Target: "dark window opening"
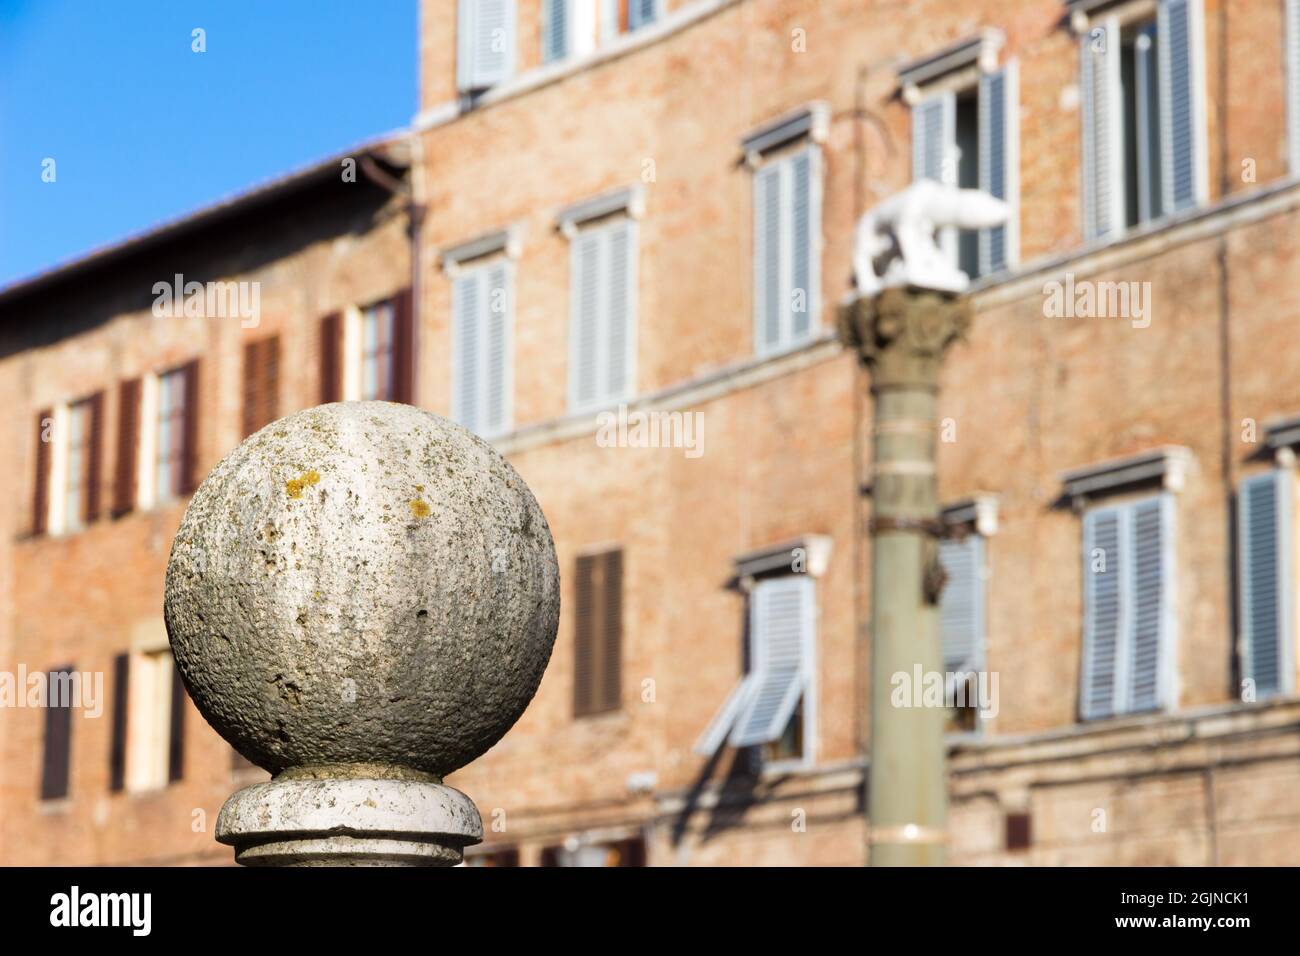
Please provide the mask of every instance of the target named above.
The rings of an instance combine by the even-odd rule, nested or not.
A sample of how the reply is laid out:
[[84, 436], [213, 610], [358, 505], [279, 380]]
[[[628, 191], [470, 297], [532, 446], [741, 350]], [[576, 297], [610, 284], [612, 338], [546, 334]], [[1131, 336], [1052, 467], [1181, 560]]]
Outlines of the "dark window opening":
[[955, 680], [952, 691], [954, 706], [949, 708], [947, 721], [945, 729], [947, 733], [972, 733], [977, 730], [979, 717], [978, 675], [973, 673], [959, 675]]
[[[978, 88], [973, 88], [957, 96], [955, 112], [956, 158], [956, 185], [962, 188], [979, 189], [979, 127]], [[979, 233], [975, 230], [963, 230], [958, 233], [958, 267], [974, 280], [979, 274]]]
[[801, 700], [779, 738], [761, 746], [761, 761], [765, 764], [802, 759], [804, 752], [804, 721], [803, 716], [804, 702]]
[[1162, 196], [1158, 69], [1159, 46], [1155, 21], [1148, 21], [1131, 26], [1123, 32], [1120, 65], [1123, 115], [1125, 223], [1129, 228], [1162, 216]]

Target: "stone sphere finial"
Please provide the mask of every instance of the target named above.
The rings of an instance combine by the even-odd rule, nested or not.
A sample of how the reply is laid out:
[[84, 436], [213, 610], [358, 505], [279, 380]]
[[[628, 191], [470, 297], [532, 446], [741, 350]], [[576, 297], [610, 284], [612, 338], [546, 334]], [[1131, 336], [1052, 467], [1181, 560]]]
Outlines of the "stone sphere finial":
[[[249, 759], [271, 771], [282, 789], [232, 808], [244, 790], [224, 808], [217, 834], [276, 844], [274, 834], [250, 833], [254, 819], [306, 813], [296, 802], [325, 788], [336, 803], [342, 788], [368, 808], [376, 786], [398, 802], [391, 810], [414, 832], [428, 786], [485, 752], [514, 724], [537, 689], [556, 636], [559, 606], [558, 566], [548, 525], [530, 490], [504, 457], [465, 429], [427, 411], [382, 401], [317, 406], [272, 423], [243, 442], [203, 481], [189, 505], [173, 545], [165, 586], [165, 619], [178, 668], [197, 707], [218, 732]], [[462, 794], [441, 786], [433, 802]], [[282, 846], [269, 862], [286, 862]], [[278, 829], [293, 829], [287, 816]]]

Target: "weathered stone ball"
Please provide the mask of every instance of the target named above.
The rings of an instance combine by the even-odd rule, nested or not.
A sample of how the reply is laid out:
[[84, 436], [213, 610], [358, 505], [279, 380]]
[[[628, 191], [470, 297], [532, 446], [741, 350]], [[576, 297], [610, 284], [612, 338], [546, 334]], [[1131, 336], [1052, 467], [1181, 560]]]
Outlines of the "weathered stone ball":
[[384, 402], [352, 402], [321, 405], [276, 421], [248, 438], [223, 460], [194, 493], [174, 541], [166, 575], [164, 618], [179, 671], [198, 709], [220, 734], [250, 760], [271, 771], [373, 765], [442, 776], [483, 754], [516, 722], [538, 687], [556, 636], [559, 608], [558, 566], [549, 527], [532, 493], [511, 465], [489, 445], [453, 422], [414, 407]]

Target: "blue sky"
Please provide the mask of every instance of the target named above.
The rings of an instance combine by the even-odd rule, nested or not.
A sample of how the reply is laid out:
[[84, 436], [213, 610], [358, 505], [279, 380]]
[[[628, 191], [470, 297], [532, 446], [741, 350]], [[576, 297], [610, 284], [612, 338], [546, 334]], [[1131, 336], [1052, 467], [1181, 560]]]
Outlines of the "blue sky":
[[[409, 123], [417, 106], [417, 2], [409, 0], [0, 0], [0, 287], [273, 176]], [[192, 52], [194, 28], [206, 30], [206, 53]], [[55, 182], [41, 181], [46, 158], [54, 159]]]

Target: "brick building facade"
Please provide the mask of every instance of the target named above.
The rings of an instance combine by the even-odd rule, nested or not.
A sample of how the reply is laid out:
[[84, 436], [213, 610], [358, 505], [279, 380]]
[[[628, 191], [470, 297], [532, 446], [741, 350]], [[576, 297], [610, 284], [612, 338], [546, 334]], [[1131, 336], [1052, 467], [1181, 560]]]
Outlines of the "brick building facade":
[[[243, 434], [242, 370], [272, 361], [243, 345], [280, 328], [278, 411], [371, 393], [390, 362], [392, 395], [464, 421], [506, 453], [538, 496], [556, 537], [563, 587], [560, 637], [536, 700], [500, 745], [450, 780], [479, 803], [488, 837], [474, 859], [484, 863], [855, 864], [863, 862], [869, 648], [870, 408], [866, 375], [835, 341], [835, 307], [851, 287], [854, 224], [865, 210], [920, 176], [987, 189], [1013, 206], [1006, 229], [942, 241], [975, 277], [973, 327], [943, 368], [938, 456], [950, 580], [943, 609], [946, 660], [998, 682], [987, 716], [954, 713], [950, 773], [951, 858], [955, 863], [1221, 864], [1294, 862], [1300, 854], [1292, 486], [1300, 390], [1287, 372], [1300, 240], [1300, 5], [1293, 0], [1039, 0], [905, 3], [847, 0], [424, 0], [421, 10], [421, 108], [404, 143], [419, 214], [375, 185], [309, 202], [314, 218], [196, 219], [186, 227], [208, 258], [173, 269], [169, 242], [147, 242], [0, 294], [7, 338], [0, 379], [14, 409], [3, 661], [38, 672], [70, 662], [113, 675], [115, 654], [147, 651], [178, 501], [70, 529], [68, 463], [94, 460], [108, 488], [123, 381], [199, 359], [196, 436], [175, 455], [203, 473]], [[33, 709], [5, 719], [1, 857], [10, 863], [223, 858], [190, 824], [195, 807], [212, 814], [233, 786], [228, 751], [197, 719], [185, 723], [185, 773], [171, 785], [113, 792], [113, 720], [72, 720], [68, 795], [40, 801], [44, 739], [66, 733]], [[261, 280], [264, 324], [152, 318], [138, 291], [175, 272]], [[101, 423], [105, 452], [39, 451], [35, 422], [103, 388], [106, 400], [77, 414]]]
[[[170, 547], [190, 488], [245, 436], [266, 422], [329, 397], [327, 341], [327, 326], [360, 325], [364, 314], [401, 301], [411, 286], [408, 203], [365, 175], [368, 162], [379, 176], [407, 178], [410, 150], [402, 141], [382, 143], [319, 164], [10, 288], [0, 294], [4, 342], [0, 381], [14, 411], [4, 438], [9, 462], [3, 573], [6, 612], [0, 620], [0, 670], [9, 676], [65, 668], [90, 677], [81, 708], [6, 707], [0, 727], [0, 859], [9, 864], [226, 862], [230, 853], [212, 841], [217, 811], [236, 783], [266, 775], [236, 759], [174, 684], [161, 607], [161, 587]], [[203, 283], [201, 315], [169, 314], [167, 299], [189, 297], [188, 282]], [[362, 385], [354, 373], [347, 389]]]

